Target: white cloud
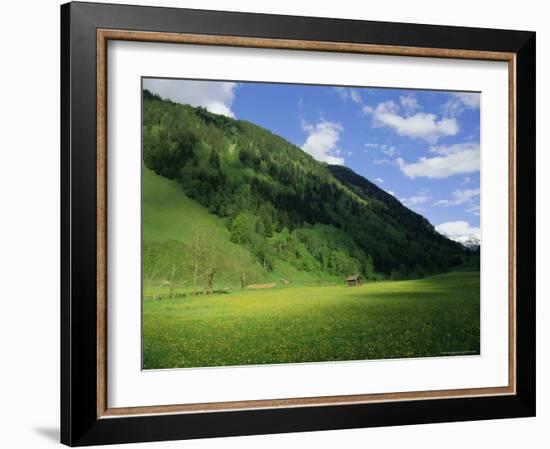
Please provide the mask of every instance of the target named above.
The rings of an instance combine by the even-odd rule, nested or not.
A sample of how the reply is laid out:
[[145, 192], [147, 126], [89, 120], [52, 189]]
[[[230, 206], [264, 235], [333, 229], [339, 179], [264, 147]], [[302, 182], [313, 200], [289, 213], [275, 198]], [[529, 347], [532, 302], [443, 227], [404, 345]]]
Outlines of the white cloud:
[[395, 146], [384, 144], [370, 143], [366, 143], [364, 146], [368, 149], [364, 151], [368, 152], [370, 148], [374, 149], [379, 150], [384, 154], [391, 157], [395, 156], [398, 152]]
[[165, 79], [151, 79], [143, 79], [143, 87], [156, 94], [164, 98], [169, 99], [177, 103], [187, 104], [204, 107], [211, 112], [231, 117], [235, 117], [231, 107], [235, 97], [235, 90], [237, 83], [230, 82], [208, 81], [183, 80]]
[[467, 176], [466, 176], [461, 184], [463, 186], [464, 186], [470, 183], [471, 182], [471, 178]]
[[360, 103], [363, 101], [361, 96], [358, 91], [354, 90], [355, 89], [350, 89], [350, 97], [354, 103]]
[[349, 92], [346, 88], [340, 87], [334, 87], [334, 90], [340, 98], [341, 100], [346, 101], [349, 99]]
[[481, 97], [479, 93], [455, 93], [454, 96], [462, 102], [466, 107], [473, 108], [478, 108], [480, 105], [480, 99]]
[[409, 115], [413, 113], [417, 110], [422, 109], [421, 105], [418, 102], [414, 94], [410, 94], [406, 96], [401, 96], [400, 99], [401, 106], [405, 109], [406, 113]]
[[480, 101], [481, 97], [480, 93], [452, 93], [450, 98], [444, 106], [444, 112], [447, 117], [455, 117], [461, 114], [464, 110], [471, 109], [478, 109], [480, 105]]
[[381, 151], [388, 156], [392, 157], [396, 155], [397, 151], [395, 146], [390, 146], [385, 144], [380, 147], [380, 149]]
[[362, 110], [364, 114], [370, 114], [374, 113], [374, 109], [370, 106], [368, 105], [364, 105], [366, 106], [363, 106]]
[[400, 200], [405, 206], [410, 207], [414, 207], [427, 202], [431, 199], [431, 197], [426, 195], [416, 195], [418, 196], [413, 196], [404, 198], [400, 198]]
[[479, 151], [479, 143], [475, 142], [467, 142], [465, 143], [460, 143], [449, 145], [435, 145], [430, 147], [429, 150], [432, 153], [440, 155], [448, 155], [462, 152], [467, 150], [474, 149]]
[[[399, 107], [394, 101], [387, 101], [378, 104], [375, 108], [368, 106], [363, 106], [363, 112], [372, 116], [373, 122], [373, 126], [380, 127], [387, 127], [393, 130], [400, 135], [418, 139], [422, 139], [430, 143], [436, 143], [442, 137], [456, 135], [459, 131], [459, 125], [455, 118], [442, 118], [438, 120], [437, 115], [430, 113], [418, 112], [411, 115], [400, 115], [399, 111]], [[405, 103], [412, 103], [411, 100], [405, 100]]]
[[466, 212], [470, 213], [474, 215], [479, 216], [480, 214], [480, 205], [478, 204], [474, 204], [467, 208], [466, 207]]
[[480, 227], [474, 227], [470, 226], [468, 222], [464, 221], [454, 221], [452, 222], [447, 222], [436, 226], [435, 229], [440, 233], [455, 241], [462, 243], [466, 243], [469, 241], [480, 241], [481, 237]]
[[363, 100], [360, 94], [357, 90], [351, 88], [341, 87], [334, 87], [335, 92], [337, 93], [341, 100], [345, 102], [349, 100], [353, 101], [355, 103], [362, 103]]
[[480, 193], [480, 189], [459, 189], [452, 192], [452, 199], [445, 199], [437, 201], [434, 205], [443, 205], [448, 206], [466, 204], [464, 203], [471, 204], [473, 201], [473, 199], [479, 197]]
[[385, 190], [387, 193], [393, 196], [395, 196], [395, 193], [393, 191], [389, 190]]
[[407, 176], [413, 179], [417, 177], [438, 178], [445, 178], [453, 175], [470, 173], [479, 171], [480, 167], [480, 150], [479, 143], [468, 143], [456, 144], [444, 147], [442, 146], [430, 148], [431, 152], [438, 155], [430, 158], [423, 157], [419, 158], [416, 162], [410, 163], [405, 162], [402, 158], [398, 158], [396, 161], [402, 172]]
[[384, 182], [383, 178], [379, 177], [377, 178], [375, 178], [374, 181], [381, 184], [384, 183]]
[[373, 162], [374, 164], [379, 165], [391, 164], [393, 162], [389, 159], [384, 158], [382, 159], [374, 159]]
[[308, 137], [301, 148], [317, 160], [336, 165], [343, 165], [345, 160], [340, 156], [341, 150], [336, 146], [340, 139], [340, 135], [344, 128], [338, 123], [323, 120], [315, 124], [309, 124], [302, 120], [302, 129], [308, 133]]

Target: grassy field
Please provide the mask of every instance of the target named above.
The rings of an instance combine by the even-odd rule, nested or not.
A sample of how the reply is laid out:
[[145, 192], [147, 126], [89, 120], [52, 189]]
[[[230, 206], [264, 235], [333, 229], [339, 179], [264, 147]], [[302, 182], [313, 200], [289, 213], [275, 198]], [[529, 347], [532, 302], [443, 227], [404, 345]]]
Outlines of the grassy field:
[[418, 280], [378, 282], [352, 288], [341, 285], [329, 286], [290, 286], [264, 290], [245, 290], [227, 294], [143, 301], [143, 368], [147, 369], [331, 361], [479, 354], [480, 343], [479, 286], [479, 272], [454, 272]]

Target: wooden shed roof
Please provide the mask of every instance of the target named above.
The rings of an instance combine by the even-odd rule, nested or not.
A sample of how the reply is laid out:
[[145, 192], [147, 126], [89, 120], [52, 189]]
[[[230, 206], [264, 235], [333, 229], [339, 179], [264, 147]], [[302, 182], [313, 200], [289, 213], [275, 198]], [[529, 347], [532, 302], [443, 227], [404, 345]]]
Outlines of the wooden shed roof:
[[348, 277], [347, 275], [346, 281], [352, 281], [356, 280], [360, 278], [360, 275], [349, 275]]

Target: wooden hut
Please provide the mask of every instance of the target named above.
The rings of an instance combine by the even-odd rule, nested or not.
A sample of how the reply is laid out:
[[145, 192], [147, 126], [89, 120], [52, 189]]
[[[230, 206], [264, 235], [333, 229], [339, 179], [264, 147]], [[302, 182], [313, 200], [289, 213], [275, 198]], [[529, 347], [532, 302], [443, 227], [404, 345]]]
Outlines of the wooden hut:
[[348, 286], [358, 286], [362, 285], [362, 279], [360, 275], [350, 275], [346, 277], [346, 282]]

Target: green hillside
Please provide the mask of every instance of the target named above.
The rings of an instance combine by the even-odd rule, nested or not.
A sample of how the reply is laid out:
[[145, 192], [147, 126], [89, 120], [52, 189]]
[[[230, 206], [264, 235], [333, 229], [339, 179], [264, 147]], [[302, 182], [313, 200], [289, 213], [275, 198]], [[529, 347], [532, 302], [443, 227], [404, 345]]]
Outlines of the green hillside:
[[[172, 288], [172, 294], [177, 295], [192, 292], [193, 286], [190, 278], [191, 264], [189, 253], [192, 249], [194, 239], [204, 236], [215, 243], [220, 255], [220, 268], [222, 272], [216, 280], [218, 289], [227, 290], [239, 287], [242, 270], [246, 271], [246, 283], [265, 282], [280, 282], [284, 279], [295, 284], [317, 284], [322, 281], [335, 282], [336, 278], [326, 277], [320, 272], [310, 272], [298, 270], [283, 260], [277, 259], [275, 270], [267, 271], [262, 268], [248, 249], [230, 241], [231, 235], [223, 219], [213, 214], [185, 194], [178, 183], [155, 174], [152, 170], [142, 167], [142, 264], [145, 293], [146, 298], [155, 296], [168, 297]], [[202, 289], [200, 279], [198, 289]]]
[[390, 226], [403, 231], [409, 250], [401, 254], [400, 271], [415, 267], [417, 272], [431, 266], [447, 267], [455, 269], [463, 257], [453, 256], [449, 257], [453, 252], [453, 247], [457, 254], [464, 253], [464, 249], [460, 244], [451, 241], [436, 231], [426, 218], [402, 205], [400, 201], [368, 180], [357, 174], [347, 167], [333, 165], [328, 167], [330, 172], [343, 184], [362, 198], [370, 202], [372, 210], [376, 213], [378, 217]]
[[286, 283], [339, 282], [348, 274], [360, 274], [366, 279], [409, 279], [447, 271], [463, 262], [466, 252], [461, 246], [438, 234], [427, 220], [406, 208], [394, 198], [350, 170], [321, 163], [291, 143], [252, 123], [210, 113], [204, 109], [174, 103], [143, 91], [143, 160], [144, 164], [143, 191], [143, 270], [146, 292], [212, 291], [257, 283]]
[[[175, 240], [185, 243], [190, 243], [192, 234], [201, 231], [214, 234], [220, 234], [225, 240], [229, 241], [229, 233], [222, 219], [214, 215], [195, 201], [187, 197], [178, 183], [155, 174], [152, 170], [142, 167], [142, 205], [143, 209], [142, 220], [142, 236], [144, 240]], [[240, 248], [236, 245], [228, 244], [236, 249]]]

